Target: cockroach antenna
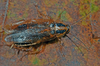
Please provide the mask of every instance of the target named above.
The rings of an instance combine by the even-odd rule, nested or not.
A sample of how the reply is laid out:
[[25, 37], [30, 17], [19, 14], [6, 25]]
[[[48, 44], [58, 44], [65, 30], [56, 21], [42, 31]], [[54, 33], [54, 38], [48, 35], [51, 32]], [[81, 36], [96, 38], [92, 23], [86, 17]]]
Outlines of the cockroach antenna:
[[74, 41], [67, 35], [65, 36], [69, 38], [69, 40], [71, 40], [80, 51], [83, 57], [84, 55], [84, 53], [82, 51]]
[[6, 7], [6, 8], [3, 21], [2, 25], [2, 29], [4, 29], [4, 24], [6, 19], [7, 13], [9, 2], [9, 0], [7, 0]]
[[4, 28], [4, 24], [6, 20], [8, 7], [9, 3], [9, 0], [7, 0], [6, 4], [5, 8], [6, 6], [4, 17], [2, 24], [2, 31], [1, 29], [0, 33], [3, 33], [5, 31]]
[[82, 43], [85, 47], [82, 48], [84, 48], [88, 51], [89, 48], [86, 46], [82, 40], [78, 38], [74, 35], [72, 35], [71, 33], [69, 34], [73, 36]]
[[88, 14], [77, 21], [74, 23], [70, 25], [74, 26], [75, 25], [83, 19], [88, 16], [91, 12], [88, 13]]
[[[82, 51], [74, 41], [67, 35], [66, 35], [69, 39], [70, 40], [74, 43], [77, 48], [81, 51], [83, 57], [84, 53]], [[75, 25], [80, 21], [90, 14], [91, 13], [90, 11], [87, 15], [75, 22], [76, 23], [71, 24], [72, 26]], [[88, 50], [88, 49], [84, 43], [78, 38], [73, 35], [74, 37], [84, 44], [84, 47], [85, 45], [87, 52]], [[72, 35], [72, 34], [71, 33], [71, 35]]]

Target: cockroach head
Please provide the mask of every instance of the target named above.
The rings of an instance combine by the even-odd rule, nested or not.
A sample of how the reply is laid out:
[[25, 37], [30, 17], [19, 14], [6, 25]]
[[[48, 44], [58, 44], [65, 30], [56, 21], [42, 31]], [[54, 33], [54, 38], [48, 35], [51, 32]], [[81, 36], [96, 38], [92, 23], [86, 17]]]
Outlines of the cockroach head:
[[70, 27], [67, 23], [66, 27], [67, 29], [66, 33], [67, 35], [70, 31]]

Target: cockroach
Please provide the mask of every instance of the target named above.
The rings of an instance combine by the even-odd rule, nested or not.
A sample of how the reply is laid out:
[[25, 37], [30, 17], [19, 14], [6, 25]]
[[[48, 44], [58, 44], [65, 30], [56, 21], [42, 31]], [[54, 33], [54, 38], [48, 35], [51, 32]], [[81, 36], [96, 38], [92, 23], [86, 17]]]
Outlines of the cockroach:
[[18, 49], [19, 51], [22, 50], [28, 52], [27, 54], [36, 54], [40, 52], [44, 47], [42, 45], [42, 49], [35, 52], [31, 50], [33, 48], [26, 48], [24, 47], [29, 47], [39, 45], [42, 43], [43, 43], [54, 40], [55, 39], [61, 39], [59, 38], [64, 37], [66, 36], [76, 45], [81, 52], [82, 52], [78, 46], [77, 46], [75, 42], [72, 41], [74, 40], [71, 40], [71, 38], [66, 35], [70, 32], [70, 27], [69, 25], [64, 23], [63, 21], [59, 20], [61, 16], [62, 12], [61, 13], [58, 18], [57, 20], [54, 20], [50, 17], [41, 13], [38, 9], [37, 5], [35, 5], [36, 9], [38, 12], [40, 17], [42, 17], [42, 19], [33, 19], [25, 20], [21, 20], [17, 22], [12, 24], [4, 25], [5, 29], [4, 27], [2, 32], [6, 32], [7, 34], [3, 36], [2, 41], [6, 43], [8, 47], [9, 46], [12, 48]]
[[[11, 48], [13, 47], [17, 48], [14, 46], [20, 46], [20, 47], [36, 45], [41, 43], [49, 41], [60, 38], [64, 36], [69, 33], [70, 29], [70, 26], [65, 24], [65, 23], [62, 22], [58, 20], [54, 21], [55, 20], [51, 19], [51, 17], [44, 15], [41, 13], [40, 12], [37, 7], [37, 5], [35, 5], [36, 8], [39, 14], [39, 15], [43, 17], [42, 19], [35, 19], [25, 20], [21, 20], [16, 23], [10, 24], [3, 26], [6, 28], [7, 26], [7, 29], [4, 29], [4, 31], [8, 34], [4, 36], [3, 37], [3, 42], [4, 42], [9, 45], [13, 44], [12, 45]], [[61, 14], [59, 17], [60, 19]]]

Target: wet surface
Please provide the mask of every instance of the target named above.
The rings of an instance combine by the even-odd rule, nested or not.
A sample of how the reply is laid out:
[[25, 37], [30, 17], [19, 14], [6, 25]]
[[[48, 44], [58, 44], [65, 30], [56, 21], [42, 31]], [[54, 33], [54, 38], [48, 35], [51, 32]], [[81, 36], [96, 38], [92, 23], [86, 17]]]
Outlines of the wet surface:
[[[11, 49], [7, 46], [0, 46], [0, 66], [99, 66], [100, 64], [100, 39], [98, 38], [93, 39], [92, 35], [94, 34], [96, 37], [100, 37], [100, 28], [99, 30], [100, 22], [100, 15], [99, 17], [100, 11], [100, 1], [98, 0], [18, 0], [20, 1], [14, 0], [10, 0], [7, 12], [7, 16], [6, 20], [5, 25], [11, 23], [17, 23], [15, 22], [24, 19], [32, 19], [36, 18], [37, 19], [41, 17], [38, 17], [38, 14], [35, 7], [34, 7], [33, 3], [37, 3], [39, 9], [43, 14], [48, 15], [55, 20], [58, 18], [59, 14], [63, 11], [63, 12], [61, 16], [61, 20], [63, 20], [63, 22], [70, 25], [71, 27], [71, 29], [68, 35], [81, 49], [84, 54], [85, 55], [83, 55], [74, 43], [68, 39], [68, 37], [61, 38], [58, 42], [52, 43], [47, 44], [44, 51], [42, 53], [31, 55], [27, 55], [24, 57], [23, 57], [22, 61], [17, 61], [27, 52], [20, 51], [19, 54], [17, 54], [18, 50], [13, 48]], [[5, 6], [7, 1], [5, 0], [0, 0], [0, 32], [1, 30], [2, 24], [4, 17], [6, 6]], [[6, 43], [2, 42], [2, 36], [6, 34], [4, 33], [2, 34], [0, 34], [0, 45], [6, 45]], [[90, 12], [92, 13], [89, 13]]]

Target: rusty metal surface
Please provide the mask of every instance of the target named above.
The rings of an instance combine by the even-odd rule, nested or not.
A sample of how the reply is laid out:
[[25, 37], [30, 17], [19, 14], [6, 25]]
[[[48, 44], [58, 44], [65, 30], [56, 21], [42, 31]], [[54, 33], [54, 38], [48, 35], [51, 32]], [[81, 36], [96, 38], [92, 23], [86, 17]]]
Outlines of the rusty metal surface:
[[[65, 11], [62, 13], [61, 20], [65, 23], [70, 25], [71, 26], [71, 30], [69, 34], [68, 35], [81, 49], [84, 54], [83, 56], [80, 51], [68, 38], [69, 37], [62, 38], [59, 42], [48, 44], [46, 46], [45, 50], [41, 53], [33, 55], [28, 55], [24, 57], [23, 57], [22, 61], [17, 61], [27, 52], [20, 51], [19, 55], [18, 53], [17, 55], [18, 50], [12, 48], [11, 50], [10, 47], [6, 46], [1, 46], [0, 49], [0, 66], [99, 66], [100, 64], [100, 39], [94, 39], [92, 38], [92, 34], [97, 35], [98, 38], [100, 34], [100, 31], [98, 27], [100, 26], [100, 15], [99, 17], [100, 11], [100, 1], [98, 0], [9, 0], [9, 4], [7, 12], [7, 21], [6, 19], [5, 25], [10, 23], [14, 23], [17, 21], [24, 19], [32, 19], [34, 18], [39, 19], [38, 14], [33, 4], [33, 3], [37, 3], [40, 11], [42, 12], [40, 13], [46, 14], [53, 18], [55, 20], [62, 11]], [[1, 26], [3, 21], [6, 7], [5, 5], [6, 5], [7, 0], [0, 0], [0, 28], [2, 28]], [[0, 45], [2, 44], [6, 45], [4, 44], [6, 43], [2, 42], [2, 36], [0, 33]], [[92, 13], [89, 13], [90, 12]], [[87, 17], [84, 17], [85, 16]], [[81, 19], [82, 18], [84, 19]]]

